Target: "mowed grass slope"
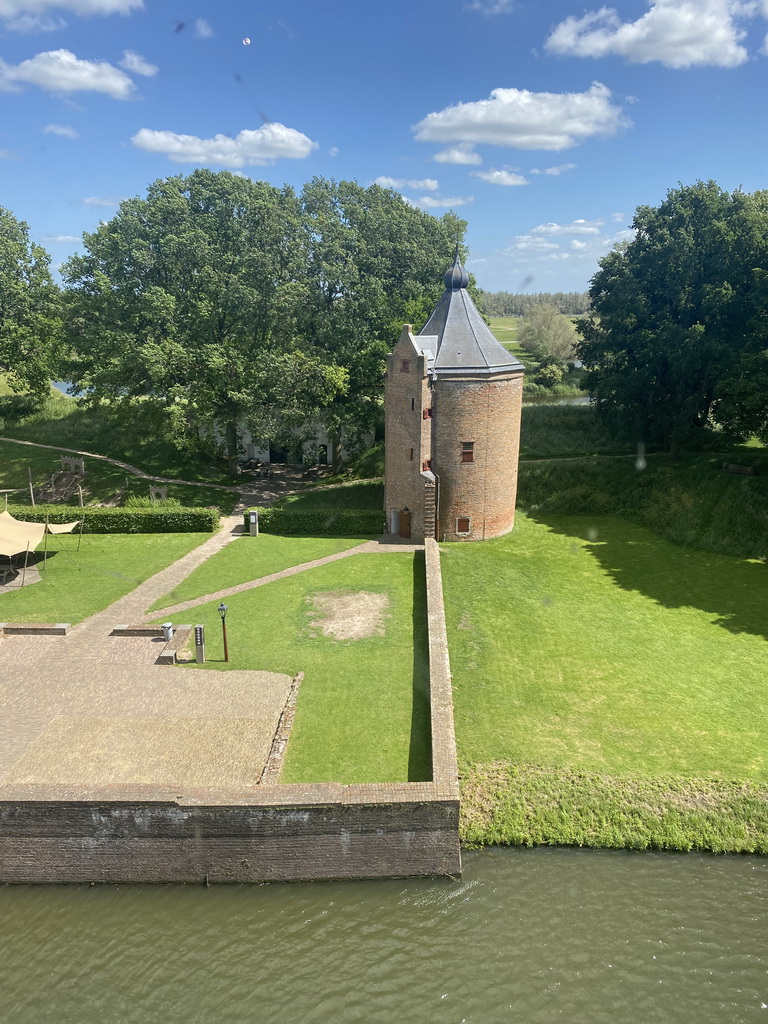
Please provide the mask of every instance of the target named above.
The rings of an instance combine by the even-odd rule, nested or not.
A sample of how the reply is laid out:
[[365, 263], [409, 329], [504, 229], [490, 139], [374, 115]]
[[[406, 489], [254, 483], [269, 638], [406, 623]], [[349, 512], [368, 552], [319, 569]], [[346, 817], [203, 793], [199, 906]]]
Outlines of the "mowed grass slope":
[[703, 777], [768, 781], [768, 729], [764, 706], [768, 673], [768, 567], [760, 562], [682, 549], [629, 522], [595, 517], [552, 517], [539, 523], [520, 515], [514, 534], [482, 545], [443, 545], [442, 552], [459, 753], [464, 762], [487, 763], [501, 761], [615, 775]]
[[[304, 675], [281, 782], [335, 782], [348, 783], [418, 781], [430, 778], [430, 755], [423, 554], [359, 554], [228, 598], [229, 665], [223, 663], [221, 625], [216, 602], [200, 606], [189, 620], [206, 626], [207, 668], [255, 669]], [[324, 635], [312, 602], [316, 594], [385, 594], [388, 600], [380, 634], [362, 638], [341, 640]]]
[[161, 609], [272, 574], [281, 570], [346, 550], [361, 543], [364, 538], [323, 537], [287, 537], [262, 533], [257, 537], [244, 536], [229, 544], [205, 562], [176, 587], [153, 605], [152, 609]]
[[[139, 584], [210, 538], [209, 534], [190, 533], [132, 535], [123, 534], [101, 535], [84, 535], [78, 552], [76, 535], [57, 535], [49, 538], [48, 558], [39, 583], [0, 595], [0, 621], [18, 622], [77, 622], [103, 609], [132, 590]], [[42, 564], [43, 550], [42, 544], [37, 554], [38, 565]]]

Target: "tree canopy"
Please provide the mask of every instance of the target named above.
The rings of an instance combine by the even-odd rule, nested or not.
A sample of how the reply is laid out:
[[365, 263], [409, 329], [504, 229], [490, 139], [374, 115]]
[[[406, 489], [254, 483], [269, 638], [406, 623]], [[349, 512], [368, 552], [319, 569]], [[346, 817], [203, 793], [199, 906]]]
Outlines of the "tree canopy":
[[18, 220], [7, 210], [0, 206], [0, 372], [6, 373], [9, 384], [16, 390], [43, 393], [48, 389], [55, 370], [61, 333], [61, 307], [59, 290], [52, 281], [49, 269], [50, 258], [43, 248], [30, 241], [27, 224]]
[[576, 351], [588, 370], [586, 384], [597, 403], [597, 412], [617, 429], [640, 441], [670, 444], [673, 449], [691, 442], [702, 427], [719, 425], [742, 436], [766, 430], [768, 414], [768, 193], [726, 192], [710, 181], [671, 189], [659, 207], [639, 206], [633, 221], [636, 238], [615, 248], [602, 259], [590, 287], [591, 314], [577, 323], [581, 338]]
[[290, 445], [310, 435], [314, 423], [322, 422], [333, 437], [353, 437], [372, 423], [381, 389], [383, 360], [404, 317], [425, 318], [438, 294], [441, 275], [464, 224], [449, 215], [439, 220], [406, 205], [397, 193], [378, 187], [314, 179], [298, 197], [289, 187], [279, 188], [228, 173], [199, 170], [152, 183], [145, 197], [123, 201], [115, 217], [84, 238], [85, 255], [73, 256], [62, 271], [68, 286], [68, 319], [73, 381], [94, 401], [152, 401], [168, 408], [179, 440], [225, 438], [230, 459], [236, 458], [240, 428], [246, 424], [255, 436]]

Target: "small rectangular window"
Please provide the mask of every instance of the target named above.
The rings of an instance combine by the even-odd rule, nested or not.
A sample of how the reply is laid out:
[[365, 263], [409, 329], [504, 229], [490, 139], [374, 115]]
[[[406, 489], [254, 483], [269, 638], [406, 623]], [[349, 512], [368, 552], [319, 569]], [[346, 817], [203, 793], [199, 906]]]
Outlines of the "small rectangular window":
[[413, 461], [414, 455], [414, 450], [412, 447], [410, 450], [410, 460]]
[[432, 460], [431, 459], [423, 461], [422, 466], [422, 471], [427, 472], [425, 471], [431, 470], [432, 466]]
[[427, 408], [423, 410], [423, 419], [432, 418], [432, 408]]
[[411, 403], [412, 412], [415, 408], [415, 399], [412, 398]]
[[471, 519], [468, 517], [458, 517], [456, 521], [456, 533], [466, 535], [471, 533]]
[[469, 463], [474, 462], [474, 442], [468, 441], [463, 441], [461, 444], [461, 463]]
[[409, 360], [402, 359], [400, 363], [400, 372], [405, 373], [410, 373], [410, 364]]

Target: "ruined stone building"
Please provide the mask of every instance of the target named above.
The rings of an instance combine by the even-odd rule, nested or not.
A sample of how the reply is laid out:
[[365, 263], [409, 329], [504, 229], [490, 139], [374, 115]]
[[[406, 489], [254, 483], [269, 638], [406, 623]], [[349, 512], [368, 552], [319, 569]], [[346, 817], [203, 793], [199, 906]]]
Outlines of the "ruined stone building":
[[469, 279], [457, 256], [445, 276], [445, 290], [425, 328], [415, 337], [407, 323], [392, 353], [388, 356], [385, 389], [385, 505], [388, 532], [419, 539], [428, 536], [443, 540], [481, 540], [505, 534], [514, 526], [523, 375], [523, 365], [493, 336], [466, 289]]

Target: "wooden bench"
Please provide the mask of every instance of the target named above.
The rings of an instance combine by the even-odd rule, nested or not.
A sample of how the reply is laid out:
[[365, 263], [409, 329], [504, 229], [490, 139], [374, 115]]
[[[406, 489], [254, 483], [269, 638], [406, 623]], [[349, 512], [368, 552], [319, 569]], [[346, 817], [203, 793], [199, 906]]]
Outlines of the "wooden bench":
[[724, 462], [722, 465], [722, 470], [727, 473], [741, 475], [749, 475], [753, 476], [757, 474], [754, 466], [746, 466]]
[[70, 631], [70, 623], [0, 623], [0, 632], [6, 635], [47, 635], [64, 636]]
[[165, 646], [155, 662], [158, 665], [172, 665], [178, 663], [178, 654], [187, 644], [192, 628], [191, 623], [175, 626], [172, 638]]
[[162, 626], [139, 624], [135, 625], [118, 625], [112, 628], [110, 635], [121, 637], [164, 637]]

